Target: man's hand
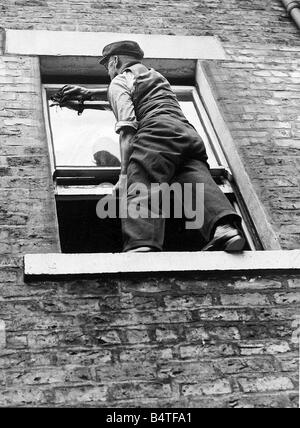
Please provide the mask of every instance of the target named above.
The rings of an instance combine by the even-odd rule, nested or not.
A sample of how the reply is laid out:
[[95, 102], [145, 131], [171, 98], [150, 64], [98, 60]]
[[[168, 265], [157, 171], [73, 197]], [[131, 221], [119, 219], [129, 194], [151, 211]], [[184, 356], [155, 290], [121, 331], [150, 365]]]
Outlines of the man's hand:
[[114, 185], [112, 193], [115, 197], [117, 194], [117, 193], [121, 194], [125, 192], [127, 187], [127, 175], [125, 174], [121, 174], [119, 177], [119, 179], [115, 186]]
[[61, 107], [66, 107], [71, 109], [77, 111], [79, 116], [83, 112], [84, 108], [84, 101], [90, 99], [91, 99], [92, 95], [91, 91], [83, 87], [70, 85], [66, 85], [59, 90], [59, 91], [52, 95], [50, 99], [55, 103], [50, 107], [58, 105]]
[[[49, 106], [51, 107], [56, 106], [65, 107], [69, 108], [78, 112], [79, 116], [83, 111], [84, 109], [103, 110], [112, 110], [108, 102], [103, 100], [103, 89], [88, 89], [84, 87], [72, 85], [65, 85], [58, 91], [51, 96], [50, 100], [54, 103]], [[85, 101], [97, 101], [97, 103], [90, 102], [84, 105]]]
[[69, 109], [74, 110], [78, 112], [81, 111], [81, 104], [77, 101], [65, 101], [67, 102], [59, 103], [55, 103], [51, 105], [50, 106], [50, 107], [55, 106], [65, 107]]
[[87, 100], [91, 98], [91, 92], [87, 88], [79, 86], [73, 85], [64, 85], [66, 86], [62, 87], [60, 91], [61, 95], [61, 102], [62, 104], [70, 100], [75, 100], [82, 101]]

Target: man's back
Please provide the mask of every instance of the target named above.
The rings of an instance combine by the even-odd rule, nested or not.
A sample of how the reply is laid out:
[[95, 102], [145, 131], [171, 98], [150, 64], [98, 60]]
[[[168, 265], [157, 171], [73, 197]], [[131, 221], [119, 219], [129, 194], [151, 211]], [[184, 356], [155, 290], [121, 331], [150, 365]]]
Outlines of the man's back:
[[169, 83], [165, 77], [155, 70], [153, 68], [149, 69], [142, 64], [136, 64], [130, 67], [130, 71], [134, 74], [135, 79], [134, 79], [133, 102], [138, 120], [140, 121], [153, 115], [166, 114], [177, 114], [183, 121], [185, 118], [181, 109], [175, 93], [173, 92]]
[[[188, 123], [182, 111], [176, 96], [166, 78], [158, 72], [152, 68], [148, 69], [145, 65], [139, 63], [124, 67], [122, 72], [112, 80], [108, 93], [110, 101], [118, 99], [118, 110], [122, 107], [126, 109], [129, 103], [133, 103], [135, 115], [138, 122], [142, 122], [149, 119], [154, 116], [162, 115], [170, 115], [175, 116], [183, 122]], [[125, 105], [125, 99], [124, 94], [127, 88], [128, 97]], [[121, 92], [122, 96], [117, 95]]]

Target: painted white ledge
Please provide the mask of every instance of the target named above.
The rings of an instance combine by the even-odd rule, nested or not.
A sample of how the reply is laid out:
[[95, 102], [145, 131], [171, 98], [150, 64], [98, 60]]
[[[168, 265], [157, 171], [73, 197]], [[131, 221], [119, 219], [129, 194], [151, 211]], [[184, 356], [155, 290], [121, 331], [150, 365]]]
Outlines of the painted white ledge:
[[280, 269], [287, 270], [300, 270], [300, 250], [292, 250], [290, 251], [248, 251], [236, 254], [230, 254], [223, 252], [180, 252], [126, 253], [60, 254], [31, 254], [25, 255], [25, 276], [36, 276], [45, 275], [49, 276], [68, 275], [88, 275], [112, 273], [162, 272], [203, 271], [229, 271], [276, 270]]
[[157, 35], [134, 34], [101, 32], [74, 32], [54, 31], [32, 30], [14, 30], [6, 29], [5, 54], [53, 56], [100, 56], [104, 46], [115, 41], [126, 40], [134, 40], [140, 44], [145, 53], [145, 58], [188, 59], [226, 59], [226, 54], [220, 42], [216, 37], [210, 36], [179, 36]]

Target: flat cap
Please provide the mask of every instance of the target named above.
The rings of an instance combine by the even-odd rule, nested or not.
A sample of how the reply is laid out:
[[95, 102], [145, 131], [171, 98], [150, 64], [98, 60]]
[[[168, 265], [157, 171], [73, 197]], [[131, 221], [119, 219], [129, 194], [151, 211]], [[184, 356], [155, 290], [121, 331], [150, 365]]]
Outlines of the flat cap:
[[110, 56], [115, 55], [130, 55], [138, 59], [142, 59], [144, 57], [144, 53], [143, 51], [138, 44], [134, 41], [120, 41], [118, 42], [114, 42], [105, 46], [103, 49], [102, 54], [102, 58], [98, 63], [103, 64], [107, 61]]

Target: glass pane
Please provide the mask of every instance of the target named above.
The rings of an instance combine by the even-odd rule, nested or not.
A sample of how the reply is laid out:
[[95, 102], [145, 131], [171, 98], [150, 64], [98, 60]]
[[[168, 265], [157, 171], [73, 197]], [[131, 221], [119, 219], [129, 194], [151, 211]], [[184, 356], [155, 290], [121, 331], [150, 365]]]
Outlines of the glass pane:
[[[67, 166], [105, 166], [117, 166], [120, 162], [120, 155], [118, 137], [114, 130], [115, 124], [115, 119], [112, 111], [92, 110], [84, 110], [83, 114], [78, 116], [76, 112], [66, 108], [50, 107], [50, 117], [56, 163], [56, 167]], [[105, 150], [106, 154], [101, 152]]]
[[[83, 114], [78, 116], [76, 112], [67, 108], [51, 107], [49, 109], [54, 148], [56, 167], [71, 166], [118, 166], [120, 162], [119, 138], [115, 131], [115, 119], [112, 111], [94, 110], [84, 110]], [[180, 101], [181, 107], [188, 120], [192, 123], [202, 138], [206, 147], [209, 163], [211, 167], [219, 166], [209, 143], [207, 135], [201, 123], [194, 105], [193, 101]], [[50, 106], [53, 101], [49, 101]]]
[[186, 117], [189, 121], [195, 128], [199, 134], [202, 138], [205, 145], [208, 157], [208, 162], [211, 168], [219, 166], [218, 165], [218, 163], [212, 150], [209, 141], [208, 137], [202, 125], [197, 112], [194, 105], [193, 101], [180, 101], [180, 105]]

